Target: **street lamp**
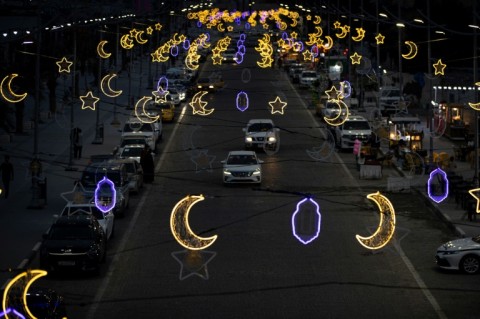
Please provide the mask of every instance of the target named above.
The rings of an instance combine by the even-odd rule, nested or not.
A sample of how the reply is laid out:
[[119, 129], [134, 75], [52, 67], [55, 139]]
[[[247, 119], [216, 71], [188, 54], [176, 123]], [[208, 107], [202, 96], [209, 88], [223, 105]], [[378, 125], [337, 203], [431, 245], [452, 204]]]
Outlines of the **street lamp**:
[[[473, 7], [474, 5], [473, 14], [474, 20], [473, 25], [467, 25], [473, 29], [473, 37], [474, 35], [473, 44], [473, 82], [476, 83], [477, 81], [477, 71], [476, 73], [477, 65], [477, 29], [480, 29], [480, 28], [477, 24], [476, 17], [476, 5], [474, 1]], [[478, 158], [479, 136], [478, 131], [479, 127], [478, 122], [479, 118], [478, 116], [478, 112], [475, 112], [475, 123], [474, 127], [475, 131], [475, 149], [474, 154], [475, 158], [474, 163], [474, 173], [473, 180], [476, 187], [479, 187], [478, 172], [479, 167]], [[474, 94], [475, 102], [477, 99], [477, 91], [475, 88]]]

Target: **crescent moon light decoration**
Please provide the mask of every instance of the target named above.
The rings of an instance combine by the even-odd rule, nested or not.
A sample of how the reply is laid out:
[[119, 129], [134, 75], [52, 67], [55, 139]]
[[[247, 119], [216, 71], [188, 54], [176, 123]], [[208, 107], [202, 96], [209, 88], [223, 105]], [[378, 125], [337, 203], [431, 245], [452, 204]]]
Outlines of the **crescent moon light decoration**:
[[326, 123], [332, 126], [338, 126], [343, 124], [348, 118], [349, 110], [347, 105], [340, 99], [331, 99], [327, 101], [333, 103], [335, 103], [338, 107], [339, 109], [337, 115], [332, 118], [323, 117], [325, 118], [323, 118]]
[[27, 302], [27, 298], [28, 290], [33, 282], [34, 282], [39, 278], [47, 275], [47, 271], [43, 270], [29, 270], [31, 271], [26, 271], [19, 274], [12, 279], [7, 285], [4, 290], [2, 301], [2, 310], [5, 316], [5, 319], [9, 318], [7, 314], [9, 313], [7, 306], [9, 294], [11, 288], [15, 284], [21, 279], [25, 277], [26, 282], [25, 287], [23, 290], [22, 297], [23, 305], [30, 319], [38, 319], [31, 312], [28, 306]]
[[184, 247], [191, 250], [202, 250], [212, 245], [216, 240], [218, 236], [216, 235], [205, 238], [199, 236], [194, 233], [190, 227], [189, 222], [189, 215], [191, 207], [196, 204], [196, 203], [205, 199], [203, 195], [188, 195], [179, 201], [172, 210], [170, 221], [170, 227], [173, 235], [177, 242]]
[[118, 90], [116, 91], [111, 88], [110, 81], [118, 75], [114, 73], [111, 73], [104, 76], [101, 81], [101, 89], [104, 94], [109, 97], [113, 97], [112, 98], [119, 96], [123, 91], [122, 90]]
[[297, 203], [296, 209], [292, 216], [292, 228], [293, 234], [299, 241], [305, 245], [310, 243], [318, 237], [320, 233], [321, 219], [320, 208], [317, 202], [312, 199], [307, 197]]
[[108, 53], [104, 51], [104, 45], [109, 42], [107, 40], [103, 40], [99, 42], [97, 46], [97, 52], [100, 57], [104, 59], [106, 59], [110, 57], [111, 55], [111, 53]]
[[[441, 202], [447, 198], [449, 193], [449, 185], [447, 175], [442, 169], [438, 168], [430, 172], [430, 176], [427, 183], [427, 189], [429, 198], [436, 202], [436, 203], [440, 203]], [[442, 180], [442, 182], [438, 183], [442, 186], [443, 190], [443, 194], [439, 195], [435, 194], [432, 190], [433, 182], [433, 180], [435, 176], [439, 176]]]
[[[0, 84], [0, 93], [5, 100], [11, 103], [16, 103], [20, 102], [26, 98], [27, 97], [27, 93], [20, 94], [16, 94], [12, 89], [11, 87], [11, 83], [14, 78], [18, 76], [19, 75], [14, 73], [8, 75], [3, 78]], [[8, 91], [8, 95], [6, 94]]]
[[[134, 111], [136, 116], [141, 122], [146, 123], [153, 123], [157, 122], [160, 118], [160, 115], [152, 116], [145, 110], [145, 106], [148, 101], [152, 100], [152, 97], [146, 96], [144, 96], [138, 100], [135, 106]], [[141, 106], [141, 112], [137, 111]]]
[[199, 91], [192, 97], [192, 101], [188, 104], [192, 107], [194, 116], [196, 114], [204, 116], [209, 115], [213, 113], [214, 109], [205, 109], [205, 108], [208, 103], [209, 102], [202, 101], [202, 97], [208, 93], [208, 91]]
[[364, 247], [368, 249], [374, 250], [379, 249], [383, 247], [390, 241], [393, 236], [395, 229], [395, 212], [393, 206], [387, 197], [383, 196], [380, 192], [378, 192], [367, 195], [367, 198], [375, 202], [379, 210], [380, 214], [380, 220], [379, 225], [375, 233], [368, 237], [363, 237], [357, 234], [356, 238], [360, 244]]
[[[116, 204], [116, 191], [114, 183], [109, 179], [105, 175], [102, 180], [98, 182], [95, 191], [94, 196], [95, 206], [101, 211], [105, 214], [112, 210]], [[110, 201], [106, 201], [102, 199], [102, 189], [105, 187], [102, 185], [107, 185], [110, 189], [108, 193]]]
[[[478, 111], [480, 111], [480, 102], [475, 103], [469, 102], [468, 101], [469, 106], [475, 110]], [[475, 84], [476, 86], [480, 86], [480, 82], [476, 82]], [[477, 90], [475, 87], [474, 90]]]
[[416, 44], [412, 41], [405, 41], [405, 43], [409, 48], [409, 52], [406, 54], [402, 54], [402, 57], [405, 59], [412, 59], [416, 56], [418, 52], [418, 48]]
[[357, 34], [358, 35], [350, 37], [353, 38], [351, 39], [357, 42], [362, 41], [365, 36], [365, 30], [362, 28], [356, 28]]

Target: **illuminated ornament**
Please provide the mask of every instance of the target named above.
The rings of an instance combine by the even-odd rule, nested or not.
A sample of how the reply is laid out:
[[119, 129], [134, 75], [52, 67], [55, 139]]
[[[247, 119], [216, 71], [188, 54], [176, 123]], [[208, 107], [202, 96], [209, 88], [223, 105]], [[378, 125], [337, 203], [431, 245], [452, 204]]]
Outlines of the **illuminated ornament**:
[[120, 45], [125, 49], [132, 49], [134, 45], [133, 42], [133, 41], [129, 34], [124, 34], [120, 39]]
[[244, 58], [244, 54], [240, 52], [236, 52], [235, 56], [235, 60], [237, 64], [241, 64], [243, 62]]
[[152, 91], [152, 95], [153, 95], [155, 99], [155, 103], [159, 104], [162, 103], [167, 103], [167, 95], [171, 93], [168, 91], [161, 92], [158, 90], [154, 90], [156, 91]]
[[146, 32], [148, 35], [152, 35], [153, 31], [153, 28], [150, 26], [146, 28]]
[[162, 25], [160, 23], [156, 23], [155, 26], [155, 30], [160, 31], [162, 29]]
[[199, 67], [199, 65], [198, 64], [194, 64], [194, 62], [191, 55], [187, 55], [185, 59], [185, 66], [189, 69], [193, 71], [193, 70], [197, 70]]
[[349, 31], [349, 27], [347, 26], [343, 26], [339, 28], [341, 31], [340, 33], [336, 33], [337, 38], [345, 38]]
[[122, 90], [118, 90], [116, 91], [111, 88], [110, 81], [118, 75], [114, 73], [112, 73], [105, 75], [102, 79], [100, 85], [102, 91], [106, 96], [111, 97], [116, 97], [120, 95], [123, 91]]
[[228, 26], [227, 28], [228, 32], [232, 32], [233, 30], [233, 26]]
[[436, 62], [438, 63], [433, 64], [433, 66], [435, 69], [435, 74], [433, 75], [444, 75], [444, 71], [447, 65], [442, 63], [441, 59], [440, 59]]
[[13, 308], [8, 308], [4, 311], [0, 311], [0, 318], [6, 317], [4, 318], [9, 319], [8, 314], [11, 314], [10, 313], [14, 315], [20, 319], [26, 319], [26, 317], [15, 309]]
[[360, 62], [362, 58], [361, 54], [360, 56], [356, 51], [354, 54], [350, 56], [350, 58], [352, 62], [352, 64], [360, 64]]
[[290, 35], [291, 38], [296, 39], [298, 37], [298, 33], [294, 31], [295, 32], [291, 32]]
[[187, 39], [186, 38], [183, 42], [183, 44], [182, 44], [184, 49], [187, 50], [190, 48], [190, 44], [191, 45], [189, 40]]
[[336, 112], [336, 115], [332, 118], [325, 117], [323, 118], [326, 123], [332, 126], [338, 126], [343, 124], [348, 118], [349, 110], [347, 105], [340, 99], [331, 99], [327, 102], [334, 103], [338, 106], [338, 112]]
[[304, 52], [302, 53], [305, 61], [311, 61], [313, 60], [313, 56], [311, 51], [308, 50], [304, 50], [306, 51], [302, 51]]
[[380, 216], [380, 220], [379, 225], [377, 229], [371, 236], [367, 237], [363, 237], [357, 234], [356, 238], [361, 245], [368, 249], [374, 250], [379, 249], [385, 246], [390, 240], [393, 236], [395, 229], [395, 225], [396, 221], [395, 216], [395, 212], [393, 206], [387, 197], [383, 196], [380, 192], [378, 192], [367, 195], [367, 198], [375, 202], [379, 210]]
[[327, 95], [329, 100], [337, 100], [342, 98], [342, 92], [338, 90], [337, 89], [335, 86], [333, 86], [328, 90], [324, 91], [326, 95]]
[[5, 100], [11, 103], [16, 103], [20, 102], [26, 98], [27, 97], [27, 93], [20, 94], [16, 94], [12, 89], [11, 87], [11, 83], [14, 78], [18, 76], [18, 74], [13, 73], [4, 77], [0, 83], [0, 93]]
[[213, 64], [214, 65], [221, 65], [223, 60], [223, 57], [219, 54], [215, 55], [212, 55], [211, 60], [212, 58]]
[[179, 50], [177, 45], [173, 45], [175, 46], [172, 46], [170, 50], [170, 54], [175, 57], [178, 56]]
[[241, 91], [237, 94], [236, 101], [236, 105], [237, 109], [243, 112], [249, 107], [249, 101], [247, 93], [243, 91]]
[[315, 15], [315, 19], [313, 23], [316, 25], [316, 24], [320, 24], [321, 20], [321, 17], [317, 15]]
[[110, 57], [111, 55], [111, 53], [108, 53], [104, 51], [104, 45], [109, 42], [105, 40], [101, 41], [100, 41], [97, 46], [97, 52], [100, 57], [105, 59]]
[[[480, 111], [480, 102], [476, 103], [468, 102], [469, 106], [475, 110]], [[480, 86], [480, 82], [476, 82], [475, 84], [476, 86]]]
[[316, 202], [311, 198], [308, 197], [303, 199], [297, 204], [296, 209], [292, 216], [292, 228], [293, 234], [299, 241], [305, 245], [308, 244], [314, 240], [319, 236], [321, 224], [321, 215], [319, 210], [320, 208], [317, 202]]
[[384, 44], [385, 36], [380, 33], [375, 36], [376, 43], [377, 45], [380, 44]]
[[223, 23], [219, 23], [217, 26], [217, 30], [221, 32], [224, 32], [225, 30], [224, 25], [223, 27]]
[[136, 116], [141, 122], [146, 123], [153, 123], [157, 122], [160, 118], [160, 115], [151, 116], [146, 110], [145, 107], [146, 103], [153, 99], [152, 98], [147, 96], [143, 96], [142, 98], [138, 100], [135, 106], [134, 111]]
[[479, 191], [480, 193], [480, 188], [475, 188], [477, 189], [471, 189], [468, 191], [472, 197], [473, 197], [477, 200], [476, 209], [476, 213], [480, 213], [480, 196], [476, 195]]
[[38, 269], [34, 269], [20, 273], [12, 279], [9, 282], [5, 287], [3, 292], [2, 305], [2, 311], [6, 319], [10, 317], [7, 315], [11, 312], [17, 316], [26, 318], [18, 312], [8, 306], [9, 300], [11, 298], [9, 295], [10, 291], [14, 285], [19, 287], [15, 287], [15, 290], [20, 290], [22, 294], [21, 296], [22, 304], [27, 314], [29, 319], [37, 319], [31, 311], [27, 302], [28, 291], [32, 284], [38, 279], [47, 275], [47, 271]]
[[193, 110], [193, 114], [195, 115], [195, 114], [203, 116], [209, 115], [213, 113], [214, 109], [205, 109], [205, 108], [208, 103], [209, 102], [202, 101], [202, 97], [208, 93], [208, 91], [200, 91], [195, 94], [192, 98], [192, 101], [188, 104], [191, 106]]
[[352, 88], [350, 82], [345, 80], [345, 81], [340, 82], [340, 92], [339, 96], [343, 99], [350, 97], [352, 90]]
[[357, 34], [356, 36], [352, 36], [352, 40], [356, 41], [357, 42], [362, 41], [365, 36], [365, 30], [362, 28], [356, 28]]
[[179, 280], [183, 280], [195, 275], [205, 280], [209, 280], [209, 275], [207, 265], [210, 262], [215, 258], [216, 254], [215, 252], [206, 251], [190, 250], [183, 250], [185, 251], [173, 252], [171, 255], [181, 266], [179, 277]]
[[280, 97], [278, 95], [274, 101], [272, 101], [268, 102], [271, 108], [271, 114], [273, 114], [278, 113], [283, 115], [284, 113], [284, 109], [287, 105], [287, 102], [285, 102], [281, 101]]
[[311, 21], [312, 18], [311, 15], [307, 15], [306, 17], [307, 21]]
[[[114, 208], [116, 204], [116, 191], [114, 183], [109, 179], [105, 175], [102, 180], [98, 182], [95, 191], [94, 196], [95, 206], [101, 211], [106, 214]], [[107, 185], [110, 189], [107, 193], [109, 196], [104, 196], [102, 189], [104, 189], [103, 185]]]
[[201, 237], [195, 234], [190, 227], [189, 222], [189, 216], [190, 210], [196, 203], [205, 199], [203, 195], [188, 195], [177, 203], [172, 210], [170, 220], [170, 228], [173, 235], [177, 242], [184, 247], [191, 250], [202, 250], [208, 247], [214, 243], [218, 236], [216, 235], [207, 238]]
[[216, 157], [212, 155], [208, 155], [208, 150], [197, 150], [194, 155], [192, 155], [190, 159], [195, 163], [196, 169], [196, 173], [203, 171], [213, 172], [212, 171], [213, 168], [212, 165]]
[[[449, 189], [447, 174], [442, 170], [439, 168], [437, 168], [430, 173], [430, 176], [427, 183], [427, 189], [430, 200], [431, 199], [437, 203], [439, 203], [446, 199], [448, 197]], [[439, 176], [442, 180], [440, 183], [443, 189], [443, 194], [439, 195], [435, 195], [432, 191], [432, 187], [433, 179], [435, 176]]]
[[169, 79], [164, 76], [161, 76], [158, 81], [157, 84], [157, 91], [161, 94], [163, 94], [167, 92], [168, 90], [168, 84], [169, 86], [168, 80]]
[[148, 40], [143, 38], [142, 37], [143, 33], [144, 35], [144, 31], [139, 31], [136, 33], [135, 40], [140, 44], [144, 44], [148, 42]]
[[73, 64], [73, 62], [67, 60], [66, 57], [63, 57], [61, 61], [57, 61], [56, 63], [59, 69], [58, 68], [59, 73], [70, 73], [70, 68]]
[[327, 39], [327, 43], [325, 44], [320, 44], [324, 49], [328, 50], [332, 48], [333, 46], [333, 39], [329, 36], [325, 36], [325, 39]]
[[405, 59], [412, 59], [417, 55], [418, 49], [417, 45], [412, 41], [405, 41], [405, 43], [409, 48], [409, 52], [406, 54], [402, 54], [402, 57]]
[[89, 91], [86, 95], [82, 96], [80, 96], [80, 101], [81, 99], [82, 103], [81, 109], [83, 110], [89, 108], [92, 110], [95, 110], [96, 104], [100, 99], [97, 97], [93, 96], [93, 95], [92, 91]]

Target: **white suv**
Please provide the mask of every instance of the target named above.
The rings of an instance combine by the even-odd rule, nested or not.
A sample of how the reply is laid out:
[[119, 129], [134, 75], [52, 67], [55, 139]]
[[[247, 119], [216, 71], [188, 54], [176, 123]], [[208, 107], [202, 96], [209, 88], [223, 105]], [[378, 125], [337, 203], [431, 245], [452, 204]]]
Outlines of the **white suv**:
[[161, 139], [162, 135], [162, 126], [161, 121], [150, 123], [143, 122], [136, 118], [131, 118], [125, 122], [121, 135], [122, 139], [126, 137], [139, 137], [144, 136], [149, 146], [153, 150], [157, 149], [156, 148], [157, 141]]
[[299, 79], [300, 85], [301, 86], [312, 86], [318, 79], [317, 73], [314, 71], [308, 70], [304, 70], [300, 75], [300, 81]]
[[242, 129], [245, 133], [245, 149], [258, 148], [265, 148], [273, 150], [277, 148], [278, 143], [280, 142], [279, 129], [275, 127], [274, 122], [270, 119], [252, 119], [247, 123], [247, 127]]
[[356, 115], [349, 115], [348, 119], [341, 125], [335, 126], [334, 131], [334, 135], [336, 143], [340, 149], [349, 149], [353, 148], [355, 140], [357, 139], [365, 143], [370, 137], [372, 133], [371, 127], [369, 123], [364, 117]]

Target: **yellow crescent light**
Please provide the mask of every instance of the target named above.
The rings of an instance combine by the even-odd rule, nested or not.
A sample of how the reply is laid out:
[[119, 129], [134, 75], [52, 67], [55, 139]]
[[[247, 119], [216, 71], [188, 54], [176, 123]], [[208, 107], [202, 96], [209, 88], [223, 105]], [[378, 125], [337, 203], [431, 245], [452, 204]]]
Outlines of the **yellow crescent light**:
[[[472, 103], [470, 102], [468, 103], [470, 107], [477, 111], [480, 111], [480, 102], [476, 103]], [[476, 86], [480, 86], [480, 82], [476, 82], [475, 84]], [[478, 209], [478, 203], [477, 206], [477, 213], [479, 212]], [[473, 194], [472, 195], [473, 197]]]
[[201, 237], [195, 234], [190, 227], [189, 222], [189, 215], [191, 207], [200, 201], [204, 200], [204, 195], [188, 195], [179, 201], [172, 210], [170, 221], [170, 227], [173, 235], [177, 242], [184, 247], [191, 250], [201, 250], [207, 248], [215, 242], [218, 236], [216, 235], [207, 238]]
[[223, 23], [219, 23], [217, 26], [217, 30], [221, 32], [224, 32], [225, 30], [224, 25], [223, 27]]
[[107, 40], [103, 40], [99, 42], [97, 46], [97, 52], [100, 57], [105, 59], [110, 57], [111, 55], [111, 53], [108, 53], [104, 51], [104, 45], [109, 42]]
[[325, 36], [325, 39], [327, 39], [327, 44], [322, 44], [322, 47], [328, 50], [329, 48], [330, 50], [333, 46], [333, 39], [329, 36]]
[[263, 68], [271, 67], [273, 62], [273, 58], [270, 56], [263, 56], [261, 62], [257, 61], [257, 65]]
[[347, 26], [342, 26], [338, 28], [342, 30], [341, 31], [340, 33], [336, 33], [337, 38], [345, 38], [348, 32], [348, 30]]
[[[149, 101], [152, 100], [152, 97], [144, 96], [138, 100], [135, 106], [134, 111], [136, 116], [141, 122], [146, 123], [152, 123], [157, 122], [160, 118], [159, 114], [155, 116], [151, 116], [146, 112], [145, 108], [145, 104]], [[141, 106], [141, 112], [139, 113], [138, 109], [140, 108]]]
[[356, 28], [357, 34], [356, 36], [352, 36], [352, 40], [356, 41], [357, 42], [362, 41], [365, 36], [365, 30], [362, 28]]
[[[47, 271], [43, 270], [29, 270], [31, 271], [26, 271], [19, 274], [12, 279], [7, 285], [4, 290], [2, 301], [2, 310], [5, 314], [5, 319], [9, 319], [9, 318], [6, 312], [7, 310], [7, 301], [9, 292], [12, 286], [16, 283], [21, 279], [25, 277], [28, 280], [23, 291], [22, 296], [23, 305], [27, 313], [31, 319], [38, 319], [32, 313], [29, 308], [27, 302], [28, 289], [29, 289], [33, 282], [39, 278], [47, 275]], [[30, 275], [32, 275], [31, 278], [27, 278]]]
[[335, 117], [331, 118], [324, 117], [325, 122], [331, 126], [338, 126], [343, 124], [348, 118], [349, 111], [348, 107], [342, 100], [338, 99], [333, 99], [328, 101], [329, 102], [337, 104], [339, 111], [337, 115]]
[[418, 49], [417, 45], [412, 41], [405, 41], [405, 43], [408, 47], [409, 45], [409, 52], [406, 54], [402, 54], [402, 57], [405, 59], [412, 59], [417, 55]]
[[321, 17], [319, 15], [315, 15], [315, 18], [313, 22], [315, 25], [318, 24], [320, 24], [321, 20]]
[[191, 55], [187, 55], [185, 58], [185, 65], [188, 69], [192, 70], [196, 70], [200, 67], [199, 66], [198, 64], [194, 64], [192, 59]]
[[[11, 83], [14, 78], [18, 76], [18, 74], [13, 73], [8, 75], [3, 78], [0, 84], [0, 92], [3, 98], [7, 101], [12, 103], [16, 103], [20, 102], [26, 98], [27, 94], [27, 93], [20, 94], [16, 94], [11, 88]], [[8, 93], [9, 95], [8, 97], [5, 91], [5, 89]]]
[[213, 113], [214, 109], [205, 109], [206, 105], [208, 105], [208, 102], [202, 101], [202, 97], [208, 93], [208, 91], [200, 91], [195, 94], [192, 98], [191, 102], [188, 104], [192, 107], [193, 111], [192, 113], [195, 115], [207, 116]]
[[135, 40], [140, 44], [144, 44], [148, 42], [148, 40], [147, 39], [143, 39], [142, 36], [144, 32], [145, 31], [138, 31], [135, 36]]
[[376, 231], [371, 236], [367, 237], [363, 237], [357, 234], [356, 238], [362, 246], [368, 249], [374, 250], [379, 249], [383, 247], [390, 241], [393, 236], [395, 229], [396, 220], [395, 215], [395, 211], [389, 199], [378, 192], [367, 195], [367, 198], [374, 201], [379, 209], [380, 215], [380, 220], [379, 225]]
[[113, 73], [111, 73], [104, 76], [101, 81], [101, 89], [104, 94], [109, 97], [116, 97], [120, 95], [123, 91], [122, 90], [118, 90], [116, 91], [111, 88], [110, 83], [110, 82], [113, 78], [117, 76], [117, 74]]
[[120, 39], [120, 45], [125, 49], [129, 49], [133, 48], [134, 44], [133, 45], [133, 40], [131, 38], [129, 34], [124, 34]]

